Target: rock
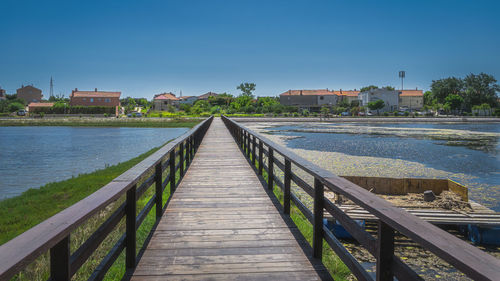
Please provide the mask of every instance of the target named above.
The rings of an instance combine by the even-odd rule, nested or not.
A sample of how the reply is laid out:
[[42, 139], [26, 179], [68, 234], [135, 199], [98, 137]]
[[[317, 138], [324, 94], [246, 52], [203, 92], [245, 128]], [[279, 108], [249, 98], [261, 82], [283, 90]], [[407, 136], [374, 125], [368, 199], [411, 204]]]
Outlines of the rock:
[[424, 191], [424, 201], [429, 202], [435, 201], [436, 197], [432, 190], [426, 190], [428, 191]]

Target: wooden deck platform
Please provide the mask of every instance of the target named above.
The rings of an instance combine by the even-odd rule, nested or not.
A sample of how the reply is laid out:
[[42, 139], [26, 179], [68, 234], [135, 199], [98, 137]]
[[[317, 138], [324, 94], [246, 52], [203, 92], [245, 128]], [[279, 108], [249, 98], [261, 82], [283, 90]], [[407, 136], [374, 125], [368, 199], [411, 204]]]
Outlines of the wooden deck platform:
[[173, 196], [167, 208], [133, 274], [130, 280], [319, 280], [330, 279], [329, 274], [318, 260], [312, 259], [305, 242], [293, 224], [276, 209], [275, 204], [280, 204], [271, 199], [221, 120], [217, 118], [213, 122], [185, 176]]

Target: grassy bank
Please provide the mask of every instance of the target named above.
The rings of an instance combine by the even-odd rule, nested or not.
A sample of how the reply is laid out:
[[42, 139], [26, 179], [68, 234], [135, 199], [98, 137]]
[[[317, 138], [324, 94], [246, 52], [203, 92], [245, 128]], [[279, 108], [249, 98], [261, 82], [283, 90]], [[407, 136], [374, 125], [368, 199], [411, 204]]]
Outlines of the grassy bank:
[[206, 118], [174, 118], [170, 119], [166, 118], [42, 118], [38, 119], [30, 118], [11, 118], [7, 119], [0, 119], [0, 126], [78, 126], [101, 127], [153, 127], [166, 128], [187, 127], [191, 128]]
[[[0, 201], [0, 244], [4, 243], [46, 219], [86, 197], [103, 186], [159, 149], [155, 148], [143, 154], [125, 162], [97, 171], [60, 182], [50, 183], [38, 189], [31, 189], [16, 197]], [[93, 216], [71, 233], [71, 252], [75, 252], [90, 236], [125, 200], [125, 196], [123, 196]], [[74, 276], [71, 280], [87, 280], [92, 273], [125, 231], [125, 218], [118, 225], [108, 236]], [[13, 280], [45, 280], [49, 278], [50, 261], [48, 252], [43, 254], [13, 278]], [[154, 207], [137, 231], [137, 245], [139, 249], [143, 244], [155, 222], [155, 209]], [[106, 275], [104, 280], [120, 280], [125, 272], [125, 256], [123, 251]], [[154, 188], [149, 188], [137, 201], [137, 213], [148, 203], [154, 192]], [[170, 187], [168, 184], [163, 195], [166, 201], [170, 194]]]

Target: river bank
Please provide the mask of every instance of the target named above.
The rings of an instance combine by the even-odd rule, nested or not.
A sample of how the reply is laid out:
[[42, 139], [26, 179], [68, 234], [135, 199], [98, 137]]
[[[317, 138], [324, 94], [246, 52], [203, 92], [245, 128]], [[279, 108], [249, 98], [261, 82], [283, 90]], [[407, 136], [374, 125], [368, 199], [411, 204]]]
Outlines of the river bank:
[[500, 118], [490, 117], [413, 117], [393, 117], [373, 116], [368, 117], [333, 117], [329, 118], [307, 117], [232, 117], [230, 118], [238, 122], [330, 122], [334, 123], [349, 122], [358, 122], [360, 123], [365, 122], [369, 123], [373, 122], [390, 123], [424, 123], [443, 122], [447, 123], [476, 122], [493, 122], [500, 123]]
[[108, 118], [86, 117], [79, 118], [79, 117], [61, 117], [56, 118], [0, 118], [0, 126], [75, 126], [98, 127], [147, 127], [170, 128], [186, 127], [191, 128], [193, 127], [205, 118], [198, 118], [194, 117], [184, 118]]

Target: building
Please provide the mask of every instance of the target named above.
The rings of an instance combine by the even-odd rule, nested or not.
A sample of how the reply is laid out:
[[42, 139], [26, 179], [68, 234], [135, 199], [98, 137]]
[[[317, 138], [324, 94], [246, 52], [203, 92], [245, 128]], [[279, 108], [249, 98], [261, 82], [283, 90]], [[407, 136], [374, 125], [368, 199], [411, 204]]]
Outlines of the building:
[[179, 97], [179, 104], [187, 104], [191, 105], [195, 103], [194, 102], [198, 100], [198, 97], [196, 96], [181, 96], [183, 97]]
[[70, 96], [70, 101], [69, 106], [99, 106], [120, 107], [120, 100], [121, 92], [98, 91], [96, 87], [94, 91], [80, 91], [76, 88], [72, 92]]
[[39, 103], [31, 102], [33, 103], [29, 103], [28, 108], [28, 112], [32, 113], [36, 113], [41, 110], [39, 109], [46, 108], [50, 108], [55, 104], [53, 103]]
[[209, 97], [215, 97], [219, 94], [217, 94], [213, 92], [209, 92], [207, 93], [197, 97], [197, 100], [208, 100]]
[[399, 108], [399, 91], [383, 89], [372, 89], [368, 91], [360, 92], [358, 96], [360, 102], [360, 106], [364, 106], [367, 107], [369, 102], [373, 102], [379, 100], [384, 100], [384, 107], [377, 112], [388, 112], [397, 111]]
[[423, 90], [420, 90], [416, 89], [414, 90], [404, 90], [400, 91], [399, 98], [399, 108], [402, 109], [407, 109], [411, 111], [414, 110], [420, 110], [423, 108], [424, 102], [423, 94]]
[[312, 111], [319, 111], [322, 105], [326, 105], [331, 106], [336, 104], [339, 100], [339, 95], [327, 89], [321, 89], [317, 90], [289, 90], [281, 94], [280, 95], [280, 104], [287, 106], [296, 106], [302, 109], [306, 109]]
[[36, 102], [40, 102], [42, 99], [42, 90], [39, 89], [31, 85], [27, 85], [27, 86], [22, 85], [22, 87], [16, 90], [17, 97], [24, 100], [27, 103]]
[[159, 111], [163, 111], [167, 110], [169, 105], [178, 107], [179, 103], [179, 98], [176, 97], [175, 94], [171, 93], [161, 93], [163, 94], [158, 94], [154, 96], [153, 103], [153, 110]]
[[360, 92], [361, 91], [354, 90], [350, 90], [344, 91], [341, 89], [338, 91], [334, 91], [335, 94], [340, 97], [339, 102], [340, 100], [344, 101], [348, 101], [346, 102], [350, 104], [353, 102], [351, 101], [356, 101], [358, 100], [358, 96]]
[[6, 98], [6, 92], [5, 90], [0, 88], [0, 100], [5, 100]]

